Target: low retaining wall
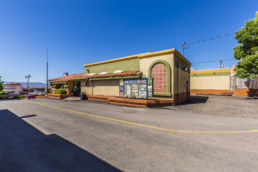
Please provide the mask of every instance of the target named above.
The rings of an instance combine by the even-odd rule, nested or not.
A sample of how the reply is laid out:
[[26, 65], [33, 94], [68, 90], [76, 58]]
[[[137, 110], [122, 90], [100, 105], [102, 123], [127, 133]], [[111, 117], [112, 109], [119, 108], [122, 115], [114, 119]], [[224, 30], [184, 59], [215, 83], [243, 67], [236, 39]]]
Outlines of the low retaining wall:
[[248, 97], [258, 96], [258, 89], [250, 89], [246, 88], [244, 89], [235, 89], [233, 90], [234, 96], [250, 96]]
[[47, 96], [35, 96], [35, 98], [47, 98]]
[[149, 100], [141, 99], [134, 99], [123, 97], [110, 96], [96, 95], [86, 95], [86, 99], [88, 100], [101, 101], [107, 102], [110, 104], [122, 105], [126, 106], [143, 107], [155, 107], [166, 106], [170, 106], [174, 104], [174, 103], [173, 99], [147, 99]]
[[191, 89], [190, 92], [192, 94], [215, 94], [213, 95], [218, 94], [233, 94], [232, 90], [217, 90], [213, 89], [215, 90], [211, 89]]
[[241, 89], [225, 90], [208, 90], [204, 89], [206, 90], [193, 89], [189, 92], [192, 94], [210, 94], [217, 95], [215, 94], [220, 95], [226, 95], [243, 96], [250, 96], [248, 97], [258, 96], [258, 89], [253, 89], [243, 88], [245, 89]]
[[59, 94], [49, 93], [47, 97], [47, 98], [56, 99], [63, 99], [68, 97], [68, 95], [66, 94]]
[[101, 101], [108, 102], [108, 96], [96, 95], [86, 95], [86, 99], [89, 100]]
[[152, 99], [148, 100], [142, 99], [134, 99], [118, 97], [111, 97], [107, 99], [110, 104], [123, 105], [128, 106], [145, 107], [156, 107], [165, 106], [169, 106], [173, 105], [174, 101], [171, 99], [160, 100], [158, 99]]

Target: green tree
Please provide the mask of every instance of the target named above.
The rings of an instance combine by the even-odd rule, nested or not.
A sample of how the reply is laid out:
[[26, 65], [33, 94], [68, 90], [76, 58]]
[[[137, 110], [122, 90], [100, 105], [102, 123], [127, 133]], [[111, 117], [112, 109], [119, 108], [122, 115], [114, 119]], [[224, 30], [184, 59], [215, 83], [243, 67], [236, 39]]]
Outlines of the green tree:
[[256, 12], [256, 17], [252, 20], [250, 20], [246, 22], [244, 27], [243, 27], [238, 31], [236, 32], [235, 37], [238, 41], [239, 45], [237, 45], [234, 49], [234, 57], [240, 61], [236, 66], [235, 70], [236, 72], [236, 76], [240, 77], [241, 78], [254, 78], [258, 76], [258, 12]]
[[3, 82], [1, 80], [1, 75], [0, 78], [0, 91], [4, 90], [3, 89]]

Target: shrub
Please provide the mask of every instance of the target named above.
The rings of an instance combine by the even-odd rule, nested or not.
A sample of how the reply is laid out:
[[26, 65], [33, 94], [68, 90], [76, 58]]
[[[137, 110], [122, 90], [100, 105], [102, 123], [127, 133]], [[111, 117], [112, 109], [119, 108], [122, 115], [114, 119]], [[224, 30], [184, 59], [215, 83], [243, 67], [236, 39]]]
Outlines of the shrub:
[[1, 80], [1, 75], [0, 78], [0, 91], [4, 90], [3, 89], [3, 82]]
[[6, 91], [0, 91], [0, 95], [5, 95], [9, 93]]
[[55, 92], [55, 94], [66, 94], [68, 92], [64, 89], [56, 89]]
[[25, 98], [27, 96], [23, 95], [18, 95], [14, 96], [14, 98]]

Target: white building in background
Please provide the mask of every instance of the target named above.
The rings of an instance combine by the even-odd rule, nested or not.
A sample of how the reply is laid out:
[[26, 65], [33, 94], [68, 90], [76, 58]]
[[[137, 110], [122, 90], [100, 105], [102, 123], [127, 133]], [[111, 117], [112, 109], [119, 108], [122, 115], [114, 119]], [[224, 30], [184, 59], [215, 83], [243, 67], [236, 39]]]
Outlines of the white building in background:
[[4, 89], [2, 90], [6, 91], [11, 94], [21, 94], [22, 92], [22, 85], [19, 83], [13, 82], [15, 83], [3, 84]]

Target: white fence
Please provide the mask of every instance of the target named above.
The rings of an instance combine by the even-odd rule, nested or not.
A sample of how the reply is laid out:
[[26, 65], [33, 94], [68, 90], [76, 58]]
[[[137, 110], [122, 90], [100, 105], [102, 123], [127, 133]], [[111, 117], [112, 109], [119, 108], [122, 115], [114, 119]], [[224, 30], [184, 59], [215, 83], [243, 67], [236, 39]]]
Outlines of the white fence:
[[251, 78], [245, 79], [239, 78], [235, 76], [232, 76], [231, 79], [231, 87], [232, 89], [237, 88], [245, 88], [254, 89], [258, 89], [258, 77], [256, 78], [249, 79]]

